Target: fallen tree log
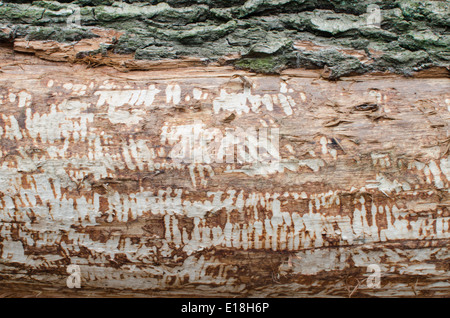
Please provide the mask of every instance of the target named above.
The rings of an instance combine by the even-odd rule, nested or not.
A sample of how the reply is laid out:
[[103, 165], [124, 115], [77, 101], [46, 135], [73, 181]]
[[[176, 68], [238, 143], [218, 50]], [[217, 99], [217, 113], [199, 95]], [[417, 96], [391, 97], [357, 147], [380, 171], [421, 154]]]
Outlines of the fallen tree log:
[[132, 1], [86, 0], [67, 3], [21, 0], [0, 2], [0, 297], [237, 297], [450, 297], [449, 209], [450, 155], [449, 117], [450, 109], [448, 54], [448, 1], [248, 1], [240, 0]]

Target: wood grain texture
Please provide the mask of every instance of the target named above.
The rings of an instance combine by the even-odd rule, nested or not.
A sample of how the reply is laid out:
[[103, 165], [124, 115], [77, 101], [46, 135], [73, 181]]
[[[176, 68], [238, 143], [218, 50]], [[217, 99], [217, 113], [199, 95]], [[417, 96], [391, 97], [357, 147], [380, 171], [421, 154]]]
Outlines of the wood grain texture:
[[[89, 68], [85, 65], [46, 61], [2, 47], [0, 82], [0, 289], [4, 296], [190, 296], [296, 297], [301, 296], [369, 297], [374, 296], [417, 296], [450, 297], [449, 210], [450, 161], [449, 156], [450, 80], [446, 77], [411, 77], [364, 75], [329, 82], [314, 71], [287, 70], [279, 76], [265, 76], [237, 71], [227, 67], [184, 64], [179, 68], [157, 66], [155, 70], [124, 73], [110, 67]], [[218, 129], [225, 135], [227, 129], [266, 128], [279, 130], [277, 154], [278, 164], [257, 163], [177, 162], [172, 159], [173, 151], [200, 122], [202, 132]], [[72, 290], [66, 287], [67, 267], [71, 264], [80, 265], [82, 278], [82, 289]], [[367, 288], [367, 268], [371, 263], [381, 267], [381, 289]], [[210, 148], [195, 144], [206, 155]]]

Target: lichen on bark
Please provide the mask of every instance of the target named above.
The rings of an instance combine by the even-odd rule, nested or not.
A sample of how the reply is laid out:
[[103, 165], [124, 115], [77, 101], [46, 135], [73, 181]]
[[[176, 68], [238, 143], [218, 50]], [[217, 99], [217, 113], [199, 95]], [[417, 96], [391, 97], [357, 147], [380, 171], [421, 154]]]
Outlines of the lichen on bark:
[[[433, 66], [448, 67], [450, 38], [448, 31], [450, 11], [448, 1], [431, 1], [423, 2], [414, 0], [378, 1], [335, 0], [331, 1], [313, 0], [280, 0], [272, 1], [256, 0], [242, 1], [200, 0], [170, 1], [138, 1], [130, 0], [119, 2], [109, 0], [41, 1], [7, 0], [0, 5], [0, 23], [4, 31], [0, 36], [0, 41], [10, 41], [16, 38], [24, 37], [30, 40], [52, 40], [62, 42], [71, 42], [95, 36], [90, 30], [95, 27], [112, 29], [122, 31], [122, 35], [110, 50], [116, 53], [136, 53], [136, 59], [154, 60], [187, 56], [197, 56], [214, 62], [226, 54], [240, 54], [242, 59], [231, 61], [237, 66], [264, 73], [275, 73], [287, 67], [329, 68], [331, 79], [355, 73], [363, 73], [373, 71], [390, 71], [403, 74]], [[368, 5], [378, 5], [381, 10], [381, 28], [366, 26], [367, 10]], [[80, 7], [80, 26], [68, 26], [66, 22], [69, 16], [74, 13], [75, 4]], [[294, 44], [299, 41], [309, 41], [323, 48], [315, 51], [296, 49]], [[358, 50], [367, 55], [367, 61], [363, 61], [344, 51]], [[265, 63], [261, 68], [261, 61], [270, 61], [277, 63]]]

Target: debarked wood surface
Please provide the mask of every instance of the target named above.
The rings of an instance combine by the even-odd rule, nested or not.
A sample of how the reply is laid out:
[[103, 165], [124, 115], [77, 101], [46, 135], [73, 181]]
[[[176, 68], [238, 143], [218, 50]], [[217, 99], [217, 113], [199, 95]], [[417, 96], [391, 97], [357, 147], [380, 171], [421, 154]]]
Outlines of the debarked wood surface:
[[[254, 75], [222, 66], [172, 66], [145, 71], [122, 72], [109, 67], [89, 68], [85, 65], [46, 61], [2, 47], [0, 83], [0, 290], [3, 296], [36, 297], [45, 296], [242, 297], [295, 297], [450, 296], [449, 159], [450, 80], [444, 76], [407, 78], [396, 76], [369, 75], [345, 78], [335, 82], [322, 79], [319, 71], [287, 70], [280, 76]], [[202, 131], [259, 128], [279, 129], [279, 140], [269, 140], [267, 148], [280, 162], [221, 163], [213, 162], [178, 162], [172, 159], [173, 152], [199, 124]], [[81, 289], [69, 289], [66, 284], [69, 264], [79, 265], [81, 270]], [[367, 287], [368, 267], [371, 263], [381, 268], [381, 289]], [[208, 153], [207, 145], [198, 144], [196, 149]]]

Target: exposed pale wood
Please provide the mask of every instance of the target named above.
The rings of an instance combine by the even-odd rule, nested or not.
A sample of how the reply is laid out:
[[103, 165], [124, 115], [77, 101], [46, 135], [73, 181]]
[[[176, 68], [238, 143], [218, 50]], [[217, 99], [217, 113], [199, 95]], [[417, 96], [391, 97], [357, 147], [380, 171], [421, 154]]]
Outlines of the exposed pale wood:
[[[0, 290], [7, 296], [48, 296], [69, 295], [90, 296], [260, 296], [264, 297], [329, 296], [450, 296], [449, 203], [450, 161], [449, 157], [450, 81], [447, 77], [417, 78], [366, 75], [330, 82], [320, 77], [320, 72], [287, 70], [280, 76], [261, 76], [217, 66], [123, 73], [111, 67], [89, 68], [85, 65], [45, 61], [4, 48], [1, 52], [2, 62], [0, 77], [0, 253]], [[282, 160], [278, 171], [267, 167], [260, 169], [250, 164], [174, 164], [168, 155], [175, 145], [164, 141], [164, 126], [170, 132], [200, 120], [207, 128], [268, 127], [280, 129], [279, 154]], [[83, 288], [71, 291], [66, 285], [68, 264], [80, 264]], [[382, 270], [381, 289], [367, 288], [367, 266], [377, 264]], [[246, 88], [237, 73], [247, 78], [255, 86]], [[272, 101], [272, 107], [257, 102], [262, 98]]]

